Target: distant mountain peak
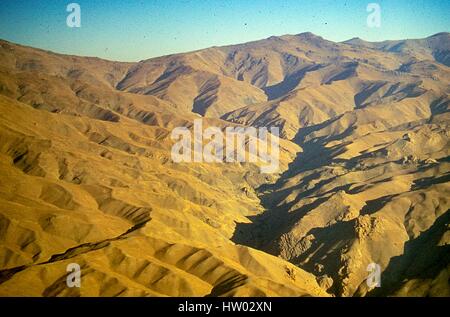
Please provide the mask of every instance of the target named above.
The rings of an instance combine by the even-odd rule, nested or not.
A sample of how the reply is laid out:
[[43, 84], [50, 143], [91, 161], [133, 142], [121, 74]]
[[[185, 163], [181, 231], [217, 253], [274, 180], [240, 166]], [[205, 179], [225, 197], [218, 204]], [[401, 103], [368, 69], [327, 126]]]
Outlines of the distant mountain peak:
[[362, 39], [358, 37], [354, 37], [350, 39], [342, 42], [342, 43], [352, 45], [363, 45], [369, 43], [369, 42]]
[[308, 31], [309, 32], [303, 32], [296, 35], [300, 36], [317, 36], [313, 33]]
[[315, 33], [309, 32], [302, 32], [304, 33], [300, 33], [295, 36], [307, 39], [319, 39], [323, 40], [324, 39], [320, 36], [313, 34]]
[[354, 37], [344, 42], [350, 42], [361, 41], [365, 41], [359, 37]]
[[437, 33], [433, 35], [429, 36], [429, 38], [441, 37], [442, 36], [450, 36], [450, 33], [448, 32], [441, 32]]

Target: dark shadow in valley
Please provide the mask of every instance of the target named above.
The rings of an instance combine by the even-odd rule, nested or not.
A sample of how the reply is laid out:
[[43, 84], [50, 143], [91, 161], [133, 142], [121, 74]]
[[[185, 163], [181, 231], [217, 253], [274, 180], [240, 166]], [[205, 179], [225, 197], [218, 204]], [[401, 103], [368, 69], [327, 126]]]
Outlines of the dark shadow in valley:
[[[354, 228], [355, 224], [355, 220], [348, 221], [338, 222], [324, 228], [315, 228], [310, 230], [309, 234], [313, 235], [314, 239], [308, 249], [304, 251], [301, 255], [290, 261], [293, 263], [300, 266], [307, 271], [312, 272], [317, 275], [321, 276], [326, 275], [333, 278], [334, 282], [329, 292], [336, 294], [341, 293], [342, 289], [341, 283], [338, 283], [339, 275], [337, 274], [342, 266], [341, 251], [344, 246], [352, 241], [355, 237], [355, 233]], [[325, 257], [326, 259], [326, 263], [322, 262]], [[318, 269], [318, 264], [320, 264], [320, 269]]]
[[285, 95], [296, 88], [304, 77], [306, 73], [318, 70], [322, 65], [311, 65], [307, 67], [299, 70], [285, 77], [283, 81], [277, 84], [263, 88], [264, 91], [267, 96], [269, 101], [279, 98]]
[[444, 269], [450, 264], [450, 245], [437, 246], [439, 242], [450, 223], [450, 210], [447, 210], [444, 214], [439, 217], [430, 228], [423, 232], [417, 237], [404, 244], [404, 253], [391, 259], [387, 267], [383, 272], [381, 276], [381, 288], [376, 288], [367, 294], [370, 296], [378, 296], [391, 295], [400, 288], [405, 280], [418, 279], [433, 279]]
[[[449, 112], [450, 99], [446, 96], [443, 96], [439, 98], [430, 103], [430, 108], [432, 115], [436, 115], [441, 114], [448, 112]], [[431, 115], [431, 117], [430, 120], [432, 117]]]
[[360, 213], [362, 215], [370, 215], [375, 213], [382, 209], [385, 205], [393, 200], [398, 194], [393, 194], [395, 195], [388, 195], [372, 200], [368, 200], [361, 210]]
[[450, 182], [450, 173], [447, 173], [441, 176], [437, 177], [432, 176], [420, 179], [414, 181], [414, 183], [412, 186], [411, 190], [415, 190], [427, 188], [433, 185], [439, 184], [446, 183]]
[[[236, 243], [262, 250], [269, 253], [277, 255], [279, 251], [277, 247], [276, 242], [280, 235], [292, 228], [299, 219], [325, 202], [328, 198], [319, 198], [295, 210], [291, 209], [302, 200], [321, 188], [334, 181], [335, 177], [318, 181], [313, 187], [309, 184], [321, 177], [319, 172], [304, 176], [300, 183], [282, 190], [284, 184], [292, 177], [300, 173], [313, 170], [342, 160], [333, 159], [345, 150], [343, 144], [332, 147], [325, 147], [325, 143], [335, 138], [342, 138], [351, 133], [351, 127], [341, 135], [332, 137], [315, 139], [311, 141], [304, 142], [306, 135], [322, 128], [325, 124], [319, 124], [314, 126], [301, 129], [294, 140], [304, 149], [289, 165], [287, 169], [275, 183], [261, 185], [257, 190], [262, 205], [265, 209], [264, 213], [255, 216], [249, 217], [250, 223], [237, 223], [235, 231], [231, 240]], [[300, 192], [292, 201], [285, 203], [286, 198], [294, 191]], [[350, 183], [340, 187], [340, 189], [349, 189]]]

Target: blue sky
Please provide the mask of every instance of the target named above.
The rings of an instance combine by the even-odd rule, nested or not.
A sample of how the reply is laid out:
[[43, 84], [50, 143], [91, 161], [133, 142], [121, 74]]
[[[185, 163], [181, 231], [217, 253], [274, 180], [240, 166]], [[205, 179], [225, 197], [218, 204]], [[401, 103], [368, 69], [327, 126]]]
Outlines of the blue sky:
[[[450, 32], [450, 0], [416, 0], [351, 0], [347, 1], [327, 0], [183, 0], [146, 0], [136, 1], [94, 0], [48, 0], [1, 0], [0, 11], [0, 38], [22, 44], [70, 54], [93, 56], [122, 61], [135, 61], [152, 57], [221, 45], [236, 44], [269, 37], [273, 35], [294, 34], [309, 31], [335, 41], [341, 41], [354, 37], [360, 37], [366, 40], [375, 41], [390, 39], [419, 38], [445, 31]], [[73, 1], [81, 5], [81, 28], [69, 28], [66, 24], [66, 6]], [[369, 2], [378, 2], [381, 7], [381, 28], [369, 28], [366, 23], [367, 15], [366, 7]]]

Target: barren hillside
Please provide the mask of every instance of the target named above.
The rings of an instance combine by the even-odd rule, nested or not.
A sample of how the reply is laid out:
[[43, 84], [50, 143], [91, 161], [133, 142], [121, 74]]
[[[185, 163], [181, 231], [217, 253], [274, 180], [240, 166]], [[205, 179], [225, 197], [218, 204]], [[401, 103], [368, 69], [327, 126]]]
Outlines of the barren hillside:
[[[62, 55], [0, 41], [0, 296], [372, 296], [377, 295], [426, 296], [449, 296], [450, 252], [449, 171], [450, 33], [440, 33], [425, 39], [370, 43], [357, 38], [337, 44], [308, 32], [235, 45], [149, 59], [136, 63], [111, 62], [95, 58]], [[254, 163], [174, 163], [171, 159], [171, 131], [176, 127], [192, 128], [194, 119], [203, 118], [204, 126], [280, 127], [280, 173], [262, 174]], [[382, 270], [381, 288], [369, 289], [365, 282], [368, 263], [378, 263]], [[66, 288], [67, 264], [82, 265], [82, 288]]]

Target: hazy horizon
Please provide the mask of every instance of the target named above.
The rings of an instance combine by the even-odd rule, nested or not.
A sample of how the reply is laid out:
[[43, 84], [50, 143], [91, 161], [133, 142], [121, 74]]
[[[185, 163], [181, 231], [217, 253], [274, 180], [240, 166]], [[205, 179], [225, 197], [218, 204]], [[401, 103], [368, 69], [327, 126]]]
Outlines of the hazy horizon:
[[268, 37], [311, 32], [328, 40], [339, 42], [358, 37], [371, 42], [377, 41], [422, 38], [450, 30], [450, 21], [444, 13], [449, 11], [450, 3], [439, 1], [377, 1], [381, 9], [381, 26], [374, 28], [367, 27], [367, 6], [371, 1], [357, 1], [336, 3], [332, 1], [316, 1], [312, 3], [304, 1], [256, 1], [249, 3], [234, 1], [207, 1], [200, 3], [195, 1], [145, 2], [133, 1], [129, 3], [98, 1], [94, 3], [83, 0], [75, 2], [81, 6], [81, 28], [69, 28], [66, 24], [66, 18], [70, 13], [66, 11], [66, 6], [72, 1], [40, 1], [5, 1], [0, 12], [0, 38], [23, 45], [35, 47], [59, 53], [84, 56], [93, 56], [110, 60], [132, 62], [155, 57], [199, 50], [204, 48], [237, 44], [260, 40]]
[[[149, 57], [138, 60], [124, 60], [114, 59], [93, 55], [87, 55], [77, 54], [69, 52], [61, 52], [54, 50], [36, 46], [33, 46], [25, 44], [12, 41], [4, 38], [0, 38], [2, 40], [12, 43], [24, 46], [43, 50], [58, 54], [64, 55], [84, 57], [91, 58], [98, 58], [109, 61], [116, 62], [128, 62], [130, 63], [137, 62], [149, 59], [187, 53], [199, 51], [210, 48], [215, 47], [223, 47], [244, 44], [261, 41], [269, 38], [273, 36], [278, 37], [289, 35], [298, 35], [304, 33], [312, 33], [317, 36], [321, 37], [325, 40], [330, 40], [322, 36], [312, 32], [306, 31], [301, 33], [291, 34], [284, 34], [272, 35], [268, 37], [251, 40], [241, 43], [233, 43], [221, 45], [217, 45], [199, 48], [193, 50], [170, 53], [162, 55], [154, 56]], [[373, 43], [386, 41], [407, 40], [422, 39], [420, 38], [409, 38], [389, 39], [378, 41], [369, 41], [363, 38], [359, 38], [362, 40]], [[442, 33], [450, 33], [447, 31], [442, 31], [425, 36], [424, 38], [430, 37]], [[355, 36], [338, 42], [343, 42], [359, 37]]]

